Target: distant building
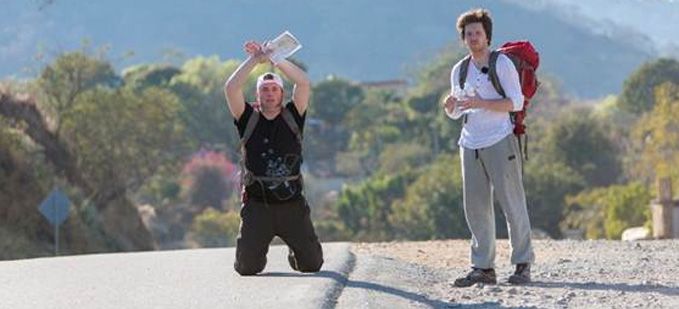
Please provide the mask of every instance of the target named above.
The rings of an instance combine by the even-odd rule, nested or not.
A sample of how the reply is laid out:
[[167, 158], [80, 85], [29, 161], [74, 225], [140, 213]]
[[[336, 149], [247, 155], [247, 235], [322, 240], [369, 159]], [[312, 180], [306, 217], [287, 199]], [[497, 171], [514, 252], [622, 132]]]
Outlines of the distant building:
[[376, 89], [385, 91], [392, 92], [398, 97], [402, 98], [405, 96], [407, 89], [409, 83], [405, 80], [398, 80], [390, 80], [367, 82], [362, 82], [358, 85], [366, 89]]

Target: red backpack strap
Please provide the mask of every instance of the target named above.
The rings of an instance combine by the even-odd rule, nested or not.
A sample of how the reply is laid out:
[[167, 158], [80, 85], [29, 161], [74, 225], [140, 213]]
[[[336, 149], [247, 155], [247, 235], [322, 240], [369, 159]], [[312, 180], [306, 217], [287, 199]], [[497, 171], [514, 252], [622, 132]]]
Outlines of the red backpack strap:
[[[296, 138], [300, 145], [302, 145], [302, 139], [303, 139], [301, 131], [290, 110], [285, 107], [284, 106], [281, 112], [281, 115], [286, 123], [287, 125], [295, 135]], [[294, 103], [290, 103], [288, 104], [292, 104]]]
[[[525, 126], [523, 123], [523, 119], [526, 113], [523, 111], [509, 112], [511, 122], [514, 126], [514, 133], [517, 138], [522, 160], [528, 160], [527, 147], [528, 140], [525, 134]], [[503, 98], [507, 97], [497, 74], [497, 60], [501, 52], [496, 50], [491, 52], [489, 59], [489, 78], [493, 86], [496, 90]], [[521, 136], [524, 136], [524, 142], [522, 142]]]
[[506, 98], [506, 94], [502, 86], [497, 73], [497, 60], [500, 54], [500, 52], [496, 50], [491, 51], [489, 58], [489, 78], [493, 86], [498, 93], [504, 98]]

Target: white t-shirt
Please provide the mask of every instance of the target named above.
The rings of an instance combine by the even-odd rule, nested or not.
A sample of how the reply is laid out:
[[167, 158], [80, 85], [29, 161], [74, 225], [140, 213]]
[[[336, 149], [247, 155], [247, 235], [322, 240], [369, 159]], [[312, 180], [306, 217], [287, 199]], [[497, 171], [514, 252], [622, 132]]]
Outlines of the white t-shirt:
[[[468, 149], [477, 149], [489, 147], [500, 141], [513, 131], [513, 125], [509, 117], [509, 113], [480, 109], [474, 109], [467, 112], [467, 121], [463, 126], [458, 145]], [[520, 111], [523, 107], [524, 98], [521, 89], [518, 73], [510, 59], [505, 54], [500, 54], [497, 59], [496, 68], [498, 78], [506, 95], [513, 102], [513, 111]], [[487, 100], [501, 99], [503, 98], [494, 88], [488, 74], [482, 73], [470, 60], [466, 82], [467, 86], [473, 87], [476, 94], [481, 98]], [[451, 74], [451, 94], [456, 84], [459, 88], [459, 73], [462, 60], [453, 67]], [[464, 114], [456, 109], [451, 113], [445, 112], [451, 119], [458, 119]]]

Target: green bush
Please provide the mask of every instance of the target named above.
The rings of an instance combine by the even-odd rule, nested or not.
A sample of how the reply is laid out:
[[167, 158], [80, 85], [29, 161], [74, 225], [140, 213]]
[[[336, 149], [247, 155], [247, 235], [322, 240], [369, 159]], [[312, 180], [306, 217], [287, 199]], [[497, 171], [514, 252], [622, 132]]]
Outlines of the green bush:
[[469, 233], [467, 227], [462, 206], [462, 181], [458, 156], [448, 154], [439, 156], [435, 162], [407, 188], [404, 199], [394, 202], [393, 211], [389, 217], [389, 221], [393, 228], [397, 238], [418, 240], [425, 239], [458, 238], [468, 237]]
[[567, 228], [578, 228], [585, 231], [585, 236], [589, 239], [603, 238], [612, 239], [619, 239], [626, 228], [645, 225], [650, 218], [649, 204], [652, 196], [648, 188], [641, 183], [631, 183], [624, 185], [616, 185], [604, 188], [598, 188], [583, 192], [573, 197], [567, 198], [566, 218], [562, 224]]
[[373, 241], [381, 240], [385, 240], [393, 238], [390, 223], [388, 219], [392, 211], [392, 203], [397, 199], [403, 197], [405, 191], [413, 176], [409, 173], [382, 176], [374, 176], [363, 182], [357, 185], [345, 187], [342, 191], [334, 208], [339, 218], [346, 230], [353, 239]]
[[208, 208], [193, 219], [190, 231], [190, 238], [203, 247], [218, 247], [233, 246], [239, 231], [240, 219], [239, 213], [235, 211], [220, 212], [212, 208]]

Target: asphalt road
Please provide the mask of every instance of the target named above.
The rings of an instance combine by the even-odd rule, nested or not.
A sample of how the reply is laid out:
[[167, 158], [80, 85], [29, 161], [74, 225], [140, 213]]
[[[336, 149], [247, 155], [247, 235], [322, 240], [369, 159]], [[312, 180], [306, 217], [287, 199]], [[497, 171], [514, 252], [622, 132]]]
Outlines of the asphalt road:
[[0, 262], [0, 308], [324, 308], [334, 308], [347, 281], [347, 277], [354, 265], [354, 257], [350, 252], [348, 243], [323, 243], [325, 262], [320, 273], [302, 274], [291, 270], [286, 260], [287, 248], [283, 246], [273, 246], [268, 255], [268, 264], [264, 272], [257, 276], [242, 277], [233, 270], [234, 249], [230, 248], [85, 255], [21, 260]]

